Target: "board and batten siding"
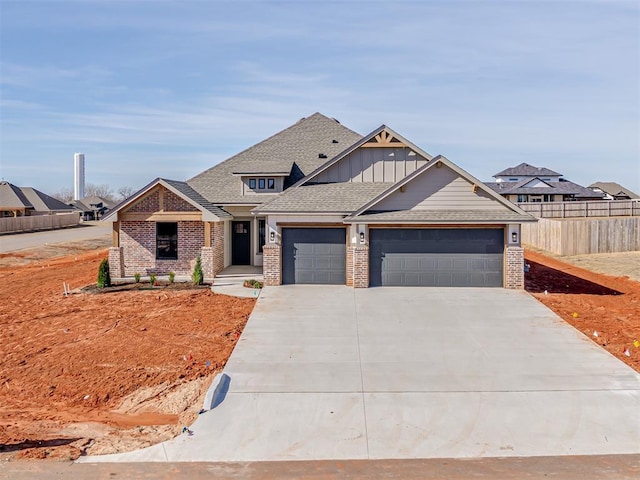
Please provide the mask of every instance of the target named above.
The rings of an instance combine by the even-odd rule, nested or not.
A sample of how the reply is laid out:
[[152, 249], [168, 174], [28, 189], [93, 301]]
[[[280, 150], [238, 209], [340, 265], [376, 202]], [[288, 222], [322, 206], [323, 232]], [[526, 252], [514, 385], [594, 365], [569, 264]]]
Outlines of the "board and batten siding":
[[388, 148], [360, 148], [349, 154], [330, 167], [313, 178], [311, 182], [324, 183], [353, 182], [382, 182], [395, 183], [426, 164], [428, 160], [407, 147]]
[[473, 184], [468, 181], [446, 166], [439, 168], [432, 167], [406, 185], [404, 191], [398, 190], [375, 205], [375, 210], [388, 211], [401, 210], [493, 210], [506, 208], [502, 204], [481, 189], [474, 191]]

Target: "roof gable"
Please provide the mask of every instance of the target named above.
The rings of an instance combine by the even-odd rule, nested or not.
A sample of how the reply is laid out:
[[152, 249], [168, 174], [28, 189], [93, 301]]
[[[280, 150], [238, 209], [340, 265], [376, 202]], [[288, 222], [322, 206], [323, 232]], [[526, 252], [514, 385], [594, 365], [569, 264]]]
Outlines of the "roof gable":
[[[501, 210], [521, 215], [523, 219], [527, 219], [531, 216], [495, 192], [471, 175], [440, 154], [427, 164], [391, 187], [363, 206], [350, 217], [352, 218], [361, 215], [368, 211], [390, 210], [493, 210]], [[401, 197], [411, 191], [411, 195]]]
[[537, 177], [533, 178], [524, 180], [516, 185], [516, 188], [554, 188], [551, 184], [544, 181]]
[[[314, 182], [323, 183], [334, 181], [356, 181], [395, 182], [405, 177], [409, 173], [429, 162], [433, 157], [385, 125], [382, 125], [334, 157], [327, 161], [297, 183], [295, 187]], [[370, 148], [383, 149], [390, 161], [395, 159], [392, 157], [403, 155], [405, 162], [414, 162], [407, 172], [406, 167], [401, 167], [401, 171], [389, 170], [389, 166], [375, 166], [374, 163], [385, 162], [379, 155], [369, 155], [369, 159], [361, 158], [341, 169], [341, 163], [348, 162], [353, 154], [359, 150], [363, 151]], [[396, 165], [390, 167], [395, 170]], [[376, 168], [378, 172], [376, 179]], [[369, 168], [370, 172], [366, 173]]]
[[220, 221], [226, 218], [233, 218], [230, 214], [222, 209], [212, 204], [192, 188], [186, 182], [157, 178], [131, 196], [112, 208], [102, 220], [113, 220], [119, 212], [123, 212], [130, 208], [137, 203], [150, 192], [160, 186], [165, 188], [201, 212], [203, 221]]
[[5, 209], [10, 208], [16, 208], [20, 209], [33, 208], [33, 206], [24, 194], [20, 188], [8, 182], [4, 181], [0, 183], [0, 207]]

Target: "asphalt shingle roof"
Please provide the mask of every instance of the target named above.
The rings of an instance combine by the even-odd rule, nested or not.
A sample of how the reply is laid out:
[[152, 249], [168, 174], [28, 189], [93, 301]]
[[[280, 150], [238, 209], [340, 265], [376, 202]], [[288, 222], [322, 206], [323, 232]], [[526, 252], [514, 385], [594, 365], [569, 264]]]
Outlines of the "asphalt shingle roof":
[[612, 196], [618, 196], [625, 195], [632, 199], [640, 199], [639, 195], [615, 182], [596, 182], [589, 186], [590, 189], [597, 188], [608, 194]]
[[160, 179], [178, 191], [182, 194], [201, 206], [208, 211], [221, 218], [233, 218], [230, 214], [218, 206], [214, 205], [201, 195], [185, 182], [166, 179]]
[[544, 167], [536, 167], [526, 163], [522, 163], [514, 167], [510, 167], [492, 176], [494, 177], [505, 176], [530, 176], [534, 177], [539, 176], [561, 176], [561, 174]]
[[353, 217], [348, 217], [344, 220], [348, 223], [352, 222], [365, 221], [369, 223], [374, 223], [378, 222], [385, 223], [408, 223], [435, 224], [450, 223], [454, 224], [461, 223], [499, 223], [518, 222], [537, 221], [534, 217], [505, 209], [503, 210], [467, 210], [411, 210], [376, 212], [369, 212]]
[[[209, 201], [216, 204], [261, 203], [269, 200], [274, 197], [265, 195], [246, 197], [241, 194], [241, 178], [232, 174], [243, 173], [267, 174], [287, 171], [291, 173], [284, 186], [288, 187], [360, 139], [361, 135], [343, 126], [338, 122], [319, 113], [315, 113], [280, 132], [190, 179], [186, 182]], [[321, 158], [320, 153], [327, 157]]]
[[65, 211], [72, 212], [74, 208], [42, 192], [31, 187], [18, 187], [8, 182], [0, 182], [0, 205], [3, 209], [12, 208], [19, 208], [32, 209], [38, 212]]
[[[523, 182], [500, 182], [484, 183], [489, 187], [496, 192], [502, 195], [516, 195], [521, 194], [540, 195], [544, 194], [555, 195], [573, 195], [579, 198], [602, 198], [603, 195], [569, 181], [564, 181], [556, 182], [545, 182], [549, 187], [522, 187]], [[528, 183], [529, 180], [523, 183]]]
[[263, 212], [331, 212], [350, 213], [355, 211], [392, 186], [392, 183], [354, 183], [306, 184], [286, 191], [274, 200], [257, 208], [256, 211]]

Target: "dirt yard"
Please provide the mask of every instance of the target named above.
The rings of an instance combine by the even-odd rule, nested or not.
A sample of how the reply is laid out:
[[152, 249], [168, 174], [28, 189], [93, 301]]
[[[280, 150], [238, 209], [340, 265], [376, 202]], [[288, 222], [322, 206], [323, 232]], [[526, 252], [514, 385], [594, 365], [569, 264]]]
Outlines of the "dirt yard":
[[98, 454], [131, 450], [174, 437], [197, 417], [206, 391], [216, 373], [224, 366], [253, 308], [255, 300], [216, 295], [207, 288], [193, 289], [163, 287], [95, 294], [86, 292], [63, 296], [63, 281], [75, 289], [95, 283], [99, 263], [107, 255], [101, 242], [46, 247], [37, 251], [0, 255], [0, 404], [0, 460], [27, 458], [73, 459], [82, 454]]
[[[593, 272], [545, 255], [539, 252], [527, 251], [524, 258], [530, 265], [530, 272], [525, 274], [526, 290], [570, 324], [625, 363], [640, 372], [640, 283], [626, 276], [610, 276]], [[590, 261], [597, 262], [600, 268], [612, 271], [612, 268], [606, 265], [603, 258]]]
[[[205, 392], [215, 373], [223, 367], [253, 308], [255, 300], [215, 295], [207, 289], [156, 288], [95, 294], [79, 288], [95, 283], [99, 263], [106, 255], [104, 241], [51, 246], [35, 251], [0, 255], [0, 359], [0, 461], [37, 458], [72, 459], [84, 454], [99, 454], [126, 451], [150, 445], [176, 436], [197, 417]], [[536, 252], [527, 252], [526, 257], [531, 267], [526, 276], [526, 288], [534, 296], [587, 336], [636, 370], [640, 372], [640, 347], [634, 347], [634, 341], [640, 341], [640, 281], [594, 273]], [[81, 292], [63, 296], [63, 281]]]

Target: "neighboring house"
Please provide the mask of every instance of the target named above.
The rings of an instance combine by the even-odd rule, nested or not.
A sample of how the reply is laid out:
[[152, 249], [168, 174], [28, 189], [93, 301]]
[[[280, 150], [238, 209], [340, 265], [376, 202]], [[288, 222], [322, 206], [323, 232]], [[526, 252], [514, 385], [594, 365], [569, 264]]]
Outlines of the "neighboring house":
[[18, 187], [3, 180], [0, 184], [0, 217], [15, 217], [24, 216], [45, 215], [61, 213], [70, 213], [74, 211], [74, 208], [42, 192], [30, 187]]
[[111, 202], [100, 197], [96, 196], [88, 196], [90, 197], [85, 197], [79, 200], [72, 200], [69, 204], [81, 212], [81, 218], [84, 220], [97, 220], [103, 218], [108, 211], [113, 206]]
[[640, 196], [617, 183], [611, 182], [597, 182], [590, 185], [588, 188], [603, 195], [605, 200], [636, 200], [640, 199]]
[[579, 200], [603, 200], [603, 195], [582, 186], [564, 179], [561, 174], [547, 168], [533, 166], [525, 163], [508, 168], [494, 175], [496, 182], [485, 184], [493, 190], [514, 203], [539, 202], [557, 202]]
[[523, 250], [520, 244], [520, 223], [537, 221], [441, 155], [433, 157], [384, 125], [363, 137], [336, 121], [316, 113], [185, 182], [158, 178], [107, 213], [104, 220], [114, 220], [114, 245], [109, 254], [112, 277], [131, 277], [136, 273], [189, 274], [197, 256], [201, 256], [205, 277], [210, 279], [230, 265], [262, 265], [266, 286], [285, 283], [342, 284], [357, 287], [384, 285], [484, 286], [523, 288]]

